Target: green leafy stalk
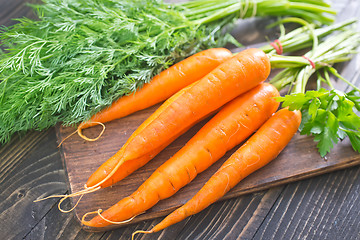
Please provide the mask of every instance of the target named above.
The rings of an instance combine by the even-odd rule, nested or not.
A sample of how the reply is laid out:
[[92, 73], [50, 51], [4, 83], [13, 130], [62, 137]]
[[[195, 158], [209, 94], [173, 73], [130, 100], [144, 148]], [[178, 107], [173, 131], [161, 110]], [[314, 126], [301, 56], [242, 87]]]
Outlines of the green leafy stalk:
[[[359, 114], [360, 106], [360, 89], [356, 86], [341, 76], [337, 72], [332, 66], [335, 63], [342, 62], [350, 60], [360, 45], [360, 34], [351, 28], [345, 28], [321, 42], [317, 47], [305, 54], [306, 58], [300, 57], [274, 56], [274, 66], [288, 66], [289, 68], [283, 70], [270, 81], [280, 90], [289, 86], [289, 94], [279, 98], [279, 102], [283, 102], [282, 106], [300, 110], [303, 116], [300, 128], [301, 134], [314, 135], [314, 141], [318, 142], [317, 146], [321, 156], [324, 156], [331, 151], [334, 145], [347, 136], [349, 138], [354, 150], [360, 152], [360, 118]], [[335, 89], [330, 79], [331, 73], [354, 89], [347, 93]], [[307, 89], [308, 82], [313, 73], [317, 73], [317, 89], [309, 91]], [[324, 84], [328, 86], [329, 90], [323, 88]], [[309, 65], [309, 61], [313, 62], [314, 66]], [[319, 73], [323, 69], [323, 74]], [[287, 63], [286, 58], [291, 64]]]
[[[355, 23], [357, 19], [348, 19], [348, 20], [338, 23], [327, 26], [321, 27], [316, 28], [316, 25], [312, 24], [306, 24], [305, 26], [297, 28], [294, 30], [286, 34], [282, 34], [278, 39], [280, 42], [284, 53], [293, 52], [313, 46], [313, 35], [320, 39], [325, 37], [329, 35], [333, 32], [345, 28], [345, 27]], [[276, 51], [272, 45], [269, 44], [259, 47], [261, 49], [266, 53], [273, 55], [271, 58], [273, 68], [284, 68], [298, 66], [299, 58], [291, 59], [293, 58], [284, 57], [280, 55], [275, 55]], [[277, 25], [284, 22], [289, 22], [294, 21], [294, 18], [286, 18], [268, 26], [269, 28]], [[303, 59], [299, 60], [305, 64], [308, 64], [309, 62]], [[285, 65], [285, 63], [290, 64], [294, 62], [295, 65]], [[310, 30], [313, 29], [313, 32]]]
[[[282, 68], [287, 67], [272, 79], [271, 83], [279, 89], [282, 89], [288, 86], [290, 87], [289, 93], [305, 93], [307, 83], [311, 75], [321, 68], [328, 67], [336, 63], [343, 62], [350, 60], [355, 53], [357, 53], [357, 49], [360, 44], [360, 33], [350, 28], [345, 28], [321, 42], [318, 47], [304, 54], [305, 58], [296, 56], [279, 56], [275, 55], [271, 56], [272, 68]], [[315, 68], [312, 67], [309, 60], [315, 65]]]
[[42, 5], [32, 5], [40, 20], [18, 19], [19, 23], [9, 28], [3, 27], [0, 33], [1, 46], [4, 51], [0, 55], [0, 143], [7, 142], [15, 132], [24, 132], [30, 129], [43, 130], [60, 122], [65, 125], [73, 124], [86, 120], [121, 96], [134, 92], [158, 73], [179, 60], [206, 48], [223, 46], [228, 42], [237, 43], [228, 33], [236, 19], [254, 16], [275, 16], [292, 15], [311, 19], [317, 23], [329, 23], [333, 21], [334, 11], [322, 1], [315, 2], [308, 0], [301, 2], [290, 0], [265, 0], [247, 1], [229, 0], [225, 1], [215, 0], [195, 0], [185, 4], [166, 4], [159, 0], [128, 0], [124, 1], [108, 0], [97, 1], [93, 0], [44, 0]]
[[293, 16], [302, 18], [309, 22], [317, 22], [323, 24], [329, 24], [334, 21], [333, 17], [336, 13], [330, 6], [323, 1], [316, 2], [309, 0], [300, 1], [292, 0], [245, 0], [241, 1], [237, 0], [228, 0], [224, 1], [216, 0], [195, 0], [177, 4], [185, 8], [184, 13], [188, 19], [195, 21], [200, 24], [212, 22], [229, 15], [236, 15], [237, 18], [245, 18], [257, 16]]

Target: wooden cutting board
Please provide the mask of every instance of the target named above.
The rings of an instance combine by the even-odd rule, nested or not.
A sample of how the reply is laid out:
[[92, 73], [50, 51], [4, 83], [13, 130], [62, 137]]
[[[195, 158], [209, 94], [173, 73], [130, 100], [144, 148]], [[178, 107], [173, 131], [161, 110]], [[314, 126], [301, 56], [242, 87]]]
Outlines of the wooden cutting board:
[[[279, 156], [269, 164], [245, 179], [227, 194], [223, 199], [227, 199], [276, 186], [332, 171], [360, 164], [360, 154], [353, 151], [348, 140], [341, 142], [325, 158], [321, 158], [311, 137], [303, 136], [297, 134]], [[69, 138], [62, 144], [61, 151], [69, 181], [71, 192], [75, 192], [81, 190], [92, 172], [111, 156], [118, 151], [132, 133], [159, 105], [138, 112], [129, 116], [106, 124], [106, 130], [101, 138], [94, 142], [87, 142], [76, 135]], [[106, 209], [130, 194], [151, 175], [153, 171], [178, 151], [204, 124], [208, 118], [196, 125], [166, 148], [145, 166], [115, 185], [84, 196], [74, 211], [76, 216], [80, 220], [84, 213], [100, 209]], [[173, 196], [160, 202], [150, 210], [132, 220], [129, 224], [166, 215], [190, 199], [219, 167], [238, 147], [234, 148], [209, 169], [199, 175], [196, 179]], [[59, 142], [75, 130], [75, 128], [57, 126], [57, 134]], [[97, 126], [83, 131], [89, 137], [95, 137], [101, 130], [101, 126]], [[125, 225], [113, 225], [105, 228], [95, 228], [83, 227], [89, 231], [104, 231], [120, 227]], [[72, 199], [72, 204], [78, 199]]]

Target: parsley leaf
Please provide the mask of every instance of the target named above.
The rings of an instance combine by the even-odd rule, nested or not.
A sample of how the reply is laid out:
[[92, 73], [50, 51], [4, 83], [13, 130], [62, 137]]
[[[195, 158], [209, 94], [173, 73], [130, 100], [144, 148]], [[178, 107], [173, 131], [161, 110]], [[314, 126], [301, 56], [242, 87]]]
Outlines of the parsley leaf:
[[358, 108], [360, 99], [358, 91], [353, 91], [346, 93], [336, 90], [326, 90], [322, 88], [317, 91], [308, 91], [305, 93], [296, 93], [277, 98], [281, 102], [283, 107], [288, 107], [291, 109], [301, 110], [303, 115], [300, 129], [301, 135], [314, 135], [314, 141], [318, 142], [317, 147], [320, 153], [320, 155], [324, 157], [333, 147], [337, 143], [346, 136], [348, 136], [354, 150], [360, 152], [360, 117], [355, 113]]

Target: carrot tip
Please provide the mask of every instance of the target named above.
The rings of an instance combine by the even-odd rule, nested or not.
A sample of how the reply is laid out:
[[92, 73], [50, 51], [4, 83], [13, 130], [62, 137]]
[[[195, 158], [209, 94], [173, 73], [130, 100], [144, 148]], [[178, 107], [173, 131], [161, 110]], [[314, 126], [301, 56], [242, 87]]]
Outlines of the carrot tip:
[[[60, 200], [58, 204], [58, 208], [61, 212], [66, 213], [70, 212], [75, 209], [84, 195], [90, 193], [94, 192], [100, 189], [102, 187], [98, 186], [100, 187], [92, 187], [86, 188], [77, 192], [71, 193], [73, 194], [66, 195]], [[62, 209], [61, 206], [62, 202], [68, 198], [73, 197], [77, 197], [75, 196], [80, 196], [78, 200], [74, 206], [71, 209], [67, 210]]]
[[77, 131], [76, 131], [80, 137], [87, 141], [96, 141], [101, 137], [104, 132], [106, 127], [105, 126], [103, 123], [99, 122], [90, 122], [98, 125], [101, 125], [103, 129], [102, 130], [96, 138], [89, 138], [85, 136], [82, 132], [82, 125], [79, 125]]
[[138, 230], [132, 233], [132, 240], [134, 240], [135, 235], [139, 233], [148, 234], [153, 233], [153, 231], [151, 230], [146, 231], [142, 230]]
[[58, 198], [56, 197], [61, 198], [68, 196], [66, 195], [52, 195], [50, 196], [49, 196], [42, 198], [34, 200], [33, 202], [38, 202], [46, 200], [52, 198]]
[[101, 211], [98, 211], [98, 214], [103, 220], [113, 224], [122, 224], [127, 223], [131, 221], [137, 216], [141, 214], [143, 213], [140, 213], [126, 220], [117, 222], [116, 221], [112, 221], [108, 219], [106, 219], [102, 214], [101, 216]]
[[99, 209], [96, 211], [88, 212], [84, 214], [81, 220], [82, 224], [90, 226], [90, 221], [86, 221], [85, 218], [89, 215], [93, 214], [97, 214], [105, 221], [112, 224], [122, 224], [127, 223], [131, 221], [136, 217], [144, 212], [139, 213], [128, 219], [123, 221], [118, 221], [118, 222], [107, 219], [101, 214], [102, 210], [103, 209]]
[[63, 201], [70, 197], [74, 197], [70, 195], [53, 195], [38, 199], [37, 199], [32, 202], [38, 202], [52, 198], [61, 198], [58, 204], [58, 208], [61, 212], [66, 213], [70, 212], [74, 209], [75, 209], [78, 204], [83, 196], [85, 194], [81, 194], [75, 195], [73, 196], [77, 196], [80, 195], [80, 197], [76, 203], [71, 209], [67, 210], [62, 209], [61, 205]]
[[86, 221], [85, 219], [88, 215], [95, 214], [99, 214], [99, 216], [102, 211], [102, 209], [98, 209], [97, 211], [88, 212], [83, 215], [81, 220], [82, 224], [87, 225], [88, 225], [89, 221]]
[[[85, 183], [85, 189], [79, 191], [68, 195], [52, 195], [42, 198], [34, 200], [33, 202], [38, 202], [52, 198], [61, 198], [58, 204], [58, 208], [61, 212], [66, 213], [70, 212], [76, 208], [80, 201], [83, 196], [88, 193], [94, 192], [100, 189], [101, 187], [99, 186], [95, 188], [96, 187], [91, 187], [87, 188]], [[62, 203], [68, 198], [73, 197], [77, 197], [75, 196], [80, 196], [76, 203], [72, 208], [68, 210], [64, 210], [61, 206]]]
[[58, 145], [57, 147], [59, 148], [63, 143], [66, 140], [76, 133], [82, 138], [87, 141], [95, 141], [99, 139], [103, 134], [106, 128], [104, 124], [100, 122], [91, 122], [97, 124], [97, 125], [101, 125], [103, 129], [102, 130], [96, 138], [89, 138], [85, 136], [82, 132], [83, 127], [82, 126], [84, 125], [80, 124], [77, 129], [69, 135], [64, 138]]
[[71, 133], [71, 134], [67, 136], [58, 144], [57, 148], [58, 148], [62, 145], [64, 141], [71, 137], [73, 135], [79, 131], [77, 130]]
[[71, 209], [67, 210], [62, 209], [61, 206], [62, 202], [68, 198], [69, 198], [69, 195], [64, 197], [61, 199], [60, 200], [58, 204], [58, 208], [61, 212], [66, 213], [68, 213], [74, 210], [77, 206], [84, 195], [85, 194], [81, 194], [79, 198], [76, 203]]

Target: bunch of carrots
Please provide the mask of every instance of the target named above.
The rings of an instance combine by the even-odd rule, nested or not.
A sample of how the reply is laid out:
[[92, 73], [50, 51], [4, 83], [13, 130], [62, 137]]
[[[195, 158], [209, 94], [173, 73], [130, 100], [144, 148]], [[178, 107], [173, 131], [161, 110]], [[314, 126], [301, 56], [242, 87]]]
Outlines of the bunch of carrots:
[[[297, 110], [291, 111], [287, 108], [279, 109], [279, 92], [273, 85], [264, 82], [270, 74], [271, 63], [268, 55], [261, 49], [250, 48], [235, 54], [224, 48], [213, 48], [196, 54], [176, 64], [159, 74], [149, 83], [135, 93], [121, 98], [86, 122], [81, 123], [76, 132], [83, 137], [82, 130], [86, 128], [120, 118], [165, 100], [163, 104], [147, 119], [141, 124], [117, 153], [101, 165], [89, 178], [83, 190], [63, 197], [59, 204], [69, 197], [80, 196], [113, 185], [146, 164], [173, 141], [201, 120], [209, 116], [214, 115], [178, 152], [162, 165], [131, 195], [122, 199], [112, 207], [104, 211], [89, 212], [82, 217], [82, 224], [92, 227], [102, 227], [112, 224], [120, 224], [130, 220], [154, 206], [159, 201], [170, 197], [193, 180], [200, 173], [208, 168], [233, 148], [245, 141], [237, 151], [225, 162], [192, 199], [169, 215], [165, 219], [148, 231], [138, 231], [134, 233], [151, 233], [159, 231], [188, 217], [199, 212], [222, 197], [244, 178], [275, 159], [291, 140], [301, 124], [301, 113]], [[98, 214], [90, 220], [85, 219], [91, 214]]]
[[[155, 171], [132, 195], [121, 200], [112, 207], [102, 213], [97, 210], [98, 215], [88, 221], [84, 219], [93, 212], [83, 215], [82, 224], [93, 227], [102, 227], [127, 221], [149, 209], [159, 201], [170, 197], [223, 156], [228, 151], [249, 138], [243, 146], [230, 157], [194, 198], [148, 232], [156, 232], [187, 217], [200, 211], [220, 198], [243, 178], [265, 165], [277, 156], [295, 134], [300, 124], [301, 116], [300, 111], [278, 110], [280, 104], [276, 100], [280, 95], [277, 89], [269, 83], [264, 83], [270, 73], [271, 67], [269, 57], [260, 49], [250, 48], [234, 55], [225, 48], [206, 50], [176, 64], [153, 79], [153, 81], [134, 94], [121, 98], [110, 107], [95, 115], [91, 120], [80, 125], [78, 131], [91, 126], [125, 116], [137, 110], [148, 107], [162, 100], [167, 99], [151, 116], [142, 123], [118, 152], [101, 166], [91, 175], [82, 191], [69, 195], [64, 198], [89, 193], [114, 184], [144, 165], [174, 140], [198, 122], [212, 114], [216, 113], [184, 147]], [[173, 87], [169, 92], [162, 91], [164, 84], [166, 89]], [[136, 109], [130, 107], [135, 103], [139, 103]], [[150, 100], [150, 95], [158, 98]], [[153, 94], [156, 90], [160, 94]]]

